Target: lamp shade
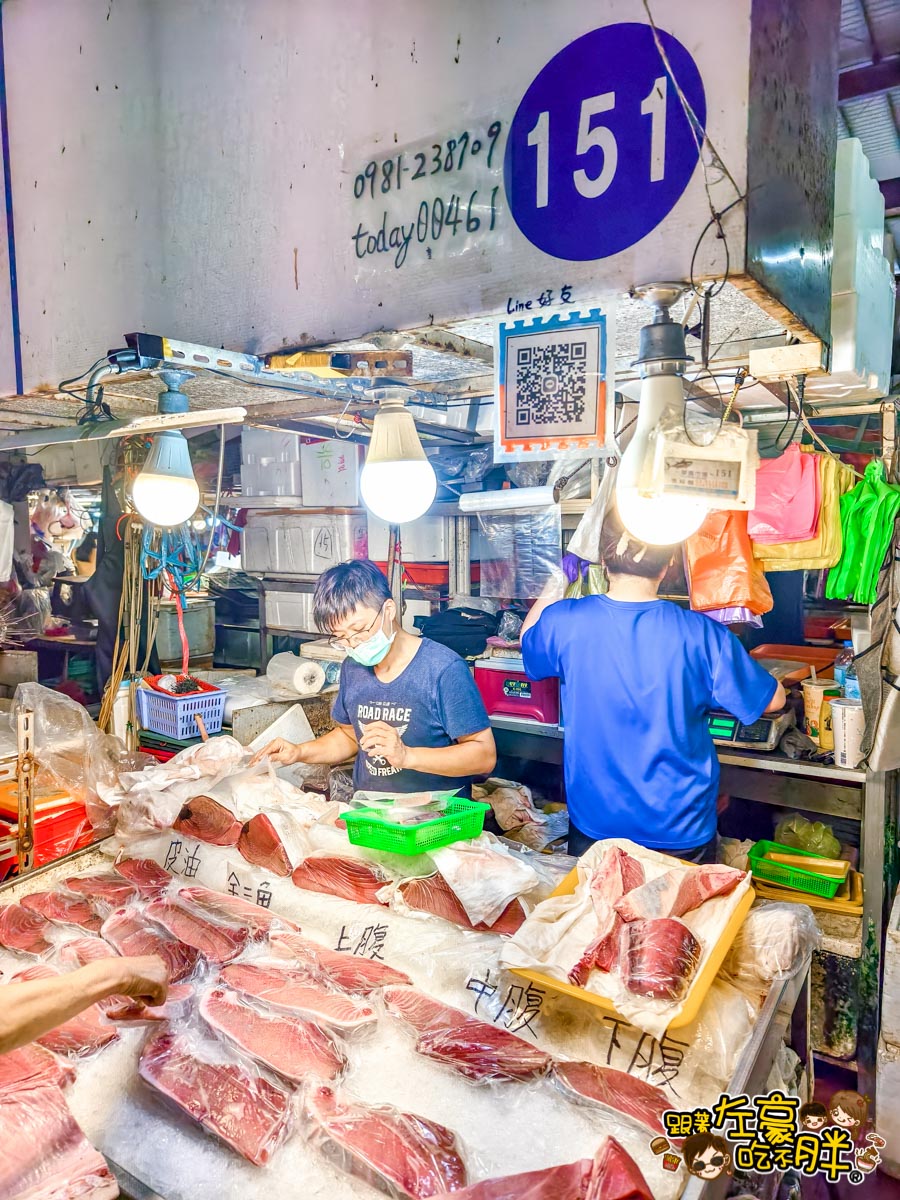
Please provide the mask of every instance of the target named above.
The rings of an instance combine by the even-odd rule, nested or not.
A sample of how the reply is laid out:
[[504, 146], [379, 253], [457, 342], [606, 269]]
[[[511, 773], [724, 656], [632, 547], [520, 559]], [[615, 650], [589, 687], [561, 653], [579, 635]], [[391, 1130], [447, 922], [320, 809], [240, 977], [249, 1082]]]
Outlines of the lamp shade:
[[436, 492], [436, 475], [423, 450], [412, 414], [405, 408], [402, 389], [384, 389], [378, 412], [374, 419], [369, 449], [360, 479], [360, 488], [363, 500], [374, 515], [391, 524], [401, 524], [415, 519], [424, 514], [433, 503]]
[[132, 500], [139, 514], [148, 522], [163, 527], [171, 527], [183, 524], [193, 516], [199, 506], [200, 492], [193, 472], [187, 440], [178, 430], [155, 434], [150, 452], [132, 487]]

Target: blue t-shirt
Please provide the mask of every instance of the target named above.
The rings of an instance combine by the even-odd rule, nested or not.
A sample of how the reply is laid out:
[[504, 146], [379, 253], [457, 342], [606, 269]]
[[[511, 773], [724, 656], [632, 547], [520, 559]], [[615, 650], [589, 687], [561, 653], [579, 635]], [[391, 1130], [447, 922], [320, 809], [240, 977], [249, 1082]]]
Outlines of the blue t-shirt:
[[[380, 681], [374, 671], [347, 658], [342, 665], [339, 689], [332, 711], [333, 719], [340, 724], [352, 726], [358, 740], [362, 738], [365, 724], [382, 721], [397, 728], [404, 743], [410, 747], [446, 747], [458, 739], [489, 729], [489, 719], [467, 664], [453, 650], [423, 637], [415, 656], [398, 677], [387, 683]], [[461, 795], [470, 795], [471, 777], [448, 777], [393, 767], [381, 756], [372, 757], [359, 750], [354, 769], [354, 784], [357, 789], [372, 791], [405, 792], [458, 789]]]
[[564, 754], [567, 801], [576, 828], [593, 838], [626, 837], [651, 848], [679, 851], [701, 846], [715, 834], [719, 766], [705, 717], [712, 708], [725, 709], [747, 725], [758, 719], [773, 698], [777, 683], [746, 651], [726, 628], [707, 617], [665, 601], [626, 602], [596, 596], [558, 602], [547, 608], [522, 640], [525, 670], [533, 680], [559, 676], [565, 733]]

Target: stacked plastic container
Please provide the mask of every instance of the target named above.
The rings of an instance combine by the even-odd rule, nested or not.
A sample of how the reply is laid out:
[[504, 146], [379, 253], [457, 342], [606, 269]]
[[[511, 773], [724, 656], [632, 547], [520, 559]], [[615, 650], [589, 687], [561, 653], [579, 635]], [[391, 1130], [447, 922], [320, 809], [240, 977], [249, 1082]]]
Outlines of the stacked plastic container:
[[242, 460], [241, 473], [242, 494], [246, 497], [284, 497], [295, 498], [298, 503], [302, 503], [300, 435], [288, 432], [253, 428], [248, 426], [242, 430], [241, 443]]

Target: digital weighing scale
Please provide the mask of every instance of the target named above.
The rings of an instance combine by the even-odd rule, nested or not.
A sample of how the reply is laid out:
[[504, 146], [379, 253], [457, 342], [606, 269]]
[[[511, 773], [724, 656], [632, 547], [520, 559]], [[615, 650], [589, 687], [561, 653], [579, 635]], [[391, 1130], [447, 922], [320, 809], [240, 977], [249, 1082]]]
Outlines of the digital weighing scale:
[[716, 745], [742, 749], [761, 751], [775, 751], [782, 736], [787, 729], [795, 725], [796, 719], [793, 711], [762, 717], [750, 725], [745, 725], [732, 715], [722, 710], [713, 710], [708, 717], [708, 728], [713, 740]]

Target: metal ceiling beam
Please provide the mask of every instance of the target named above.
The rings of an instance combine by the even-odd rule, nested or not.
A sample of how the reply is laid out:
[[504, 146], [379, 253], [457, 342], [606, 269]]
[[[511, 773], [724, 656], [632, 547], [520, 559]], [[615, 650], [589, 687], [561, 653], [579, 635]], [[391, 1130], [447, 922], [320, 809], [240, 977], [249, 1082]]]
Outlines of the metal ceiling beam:
[[900, 55], [892, 55], [877, 62], [847, 69], [840, 73], [838, 99], [840, 103], [882, 93], [900, 87]]

